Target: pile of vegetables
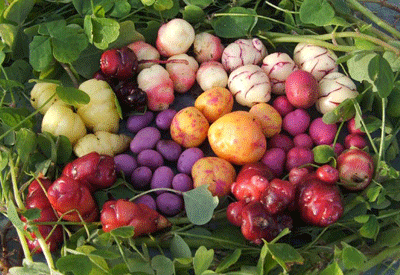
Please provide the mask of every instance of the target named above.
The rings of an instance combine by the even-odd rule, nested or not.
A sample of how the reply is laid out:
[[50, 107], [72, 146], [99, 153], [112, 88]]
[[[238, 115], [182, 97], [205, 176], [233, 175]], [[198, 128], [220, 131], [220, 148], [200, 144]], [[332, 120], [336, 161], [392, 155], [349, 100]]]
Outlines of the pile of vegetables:
[[[13, 0], [0, 3], [0, 86], [2, 90], [0, 113], [0, 210], [8, 225], [1, 229], [1, 269], [4, 274], [310, 274], [359, 274], [374, 269], [383, 274], [397, 270], [400, 253], [400, 170], [399, 161], [400, 101], [400, 31], [375, 15], [357, 0], [208, 1], [78, 0]], [[399, 11], [398, 6], [384, 2], [385, 8]], [[18, 244], [12, 243], [13, 233], [17, 235]]]

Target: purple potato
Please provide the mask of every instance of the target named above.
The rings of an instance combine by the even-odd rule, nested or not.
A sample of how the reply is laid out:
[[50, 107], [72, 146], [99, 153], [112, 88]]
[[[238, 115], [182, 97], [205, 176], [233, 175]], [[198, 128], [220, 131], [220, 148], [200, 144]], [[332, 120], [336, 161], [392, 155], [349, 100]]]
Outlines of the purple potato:
[[114, 155], [114, 160], [116, 168], [117, 171], [122, 172], [125, 176], [129, 176], [132, 174], [133, 170], [137, 168], [137, 162], [135, 158], [132, 155], [128, 154], [119, 154], [115, 156]]
[[306, 110], [302, 109], [295, 109], [295, 110], [287, 114], [283, 119], [282, 124], [282, 128], [290, 134], [290, 135], [295, 136], [305, 132], [308, 128], [310, 124], [311, 119], [310, 116]]
[[286, 152], [281, 148], [270, 148], [272, 149], [267, 149], [261, 160], [261, 162], [265, 164], [267, 167], [271, 169], [274, 174], [275, 177], [281, 177], [283, 174], [285, 167], [286, 156]]
[[132, 172], [131, 179], [131, 183], [134, 188], [137, 189], [141, 190], [148, 189], [150, 185], [150, 180], [151, 182], [153, 172], [152, 171], [149, 167], [145, 166], [142, 166], [137, 168]]
[[143, 195], [134, 200], [135, 203], [141, 203], [146, 205], [150, 208], [154, 210], [158, 209], [157, 208], [156, 202], [154, 198], [150, 195], [148, 194], [144, 194], [146, 195]]
[[160, 212], [164, 215], [169, 216], [174, 216], [178, 214], [183, 210], [184, 206], [183, 197], [176, 194], [166, 192], [157, 196], [156, 201], [157, 207]]
[[191, 171], [194, 164], [199, 159], [204, 157], [204, 153], [201, 149], [196, 147], [185, 149], [179, 157], [177, 163], [177, 168], [179, 172], [187, 174], [191, 174]]
[[178, 191], [185, 192], [193, 189], [193, 181], [191, 177], [187, 174], [183, 173], [179, 173], [175, 175], [172, 181], [172, 187], [173, 189]]
[[164, 164], [164, 160], [161, 154], [155, 150], [150, 149], [146, 149], [142, 151], [137, 155], [137, 161], [139, 166], [146, 166], [150, 168], [153, 171]]
[[[170, 167], [166, 166], [160, 166], [154, 171], [150, 184], [150, 188], [152, 189], [163, 188], [167, 188], [172, 189], [172, 181], [174, 176], [174, 172], [173, 171]], [[154, 192], [158, 195], [167, 191], [165, 191], [159, 190], [161, 191], [156, 191]]]
[[137, 154], [146, 149], [153, 149], [158, 141], [161, 139], [161, 134], [160, 132], [157, 128], [153, 127], [146, 127], [142, 129], [133, 137], [133, 138], [130, 144], [130, 149], [133, 153]]
[[157, 127], [162, 130], [167, 130], [169, 129], [173, 118], [177, 112], [176, 110], [170, 109], [166, 109], [157, 114], [155, 121]]
[[269, 148], [280, 148], [287, 152], [292, 148], [294, 147], [294, 145], [293, 140], [287, 135], [282, 133], [274, 135], [274, 136], [270, 139], [268, 144]]
[[159, 140], [156, 145], [156, 149], [165, 159], [165, 160], [173, 162], [173, 161], [177, 161], [182, 151], [182, 147], [176, 142], [172, 140]]
[[127, 119], [127, 123], [126, 126], [129, 131], [133, 133], [136, 133], [142, 129], [148, 126], [153, 121], [154, 117], [154, 113], [150, 111], [147, 111], [143, 114], [138, 114], [132, 115]]

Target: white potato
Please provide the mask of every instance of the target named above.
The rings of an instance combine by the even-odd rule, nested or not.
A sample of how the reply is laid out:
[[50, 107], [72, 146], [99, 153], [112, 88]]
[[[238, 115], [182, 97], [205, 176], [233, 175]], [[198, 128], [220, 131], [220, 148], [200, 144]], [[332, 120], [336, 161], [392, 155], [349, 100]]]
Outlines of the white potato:
[[79, 139], [86, 135], [87, 131], [83, 121], [79, 115], [73, 112], [72, 107], [64, 105], [53, 104], [47, 111], [43, 118], [41, 128], [42, 132], [48, 132], [56, 136], [63, 135], [67, 137], [73, 145], [78, 139]]
[[[31, 91], [31, 95], [30, 100], [31, 104], [34, 109], [38, 109], [41, 108], [39, 112], [44, 115], [50, 107], [54, 104], [57, 104], [68, 105], [62, 101], [58, 96], [56, 93], [56, 88], [60, 85], [53, 83], [48, 83], [42, 82], [40, 83], [36, 83], [32, 89]], [[54, 96], [47, 104], [46, 101], [53, 96], [54, 94]]]

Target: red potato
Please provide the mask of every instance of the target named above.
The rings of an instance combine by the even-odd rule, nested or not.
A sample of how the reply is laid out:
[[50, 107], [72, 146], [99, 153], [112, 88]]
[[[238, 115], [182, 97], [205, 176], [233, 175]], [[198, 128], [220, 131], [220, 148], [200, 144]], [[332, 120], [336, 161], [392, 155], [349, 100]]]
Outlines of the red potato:
[[299, 186], [310, 173], [310, 170], [304, 167], [300, 168], [299, 167], [295, 167], [290, 170], [288, 175], [289, 175], [288, 179], [290, 183], [296, 187]]
[[153, 209], [144, 204], [131, 202], [123, 199], [108, 201], [103, 206], [100, 219], [104, 231], [108, 232], [114, 229], [124, 226], [134, 226], [134, 237], [152, 233], [170, 227], [171, 223], [163, 216]]
[[79, 181], [73, 179], [65, 175], [61, 175], [58, 179], [53, 182], [48, 191], [48, 198], [52, 206], [63, 219], [69, 221], [77, 222], [81, 221], [81, 217], [86, 222], [92, 222], [98, 219], [98, 208], [87, 186]]
[[224, 48], [225, 48], [221, 42], [220, 38], [214, 35], [207, 32], [200, 32], [202, 33], [196, 34], [195, 39], [193, 43], [193, 49], [195, 56], [196, 60], [200, 63], [211, 61], [219, 61], [221, 58]]
[[144, 91], [147, 95], [148, 101], [148, 108], [152, 111], [161, 111], [167, 109], [174, 100], [175, 99], [174, 92], [174, 86], [173, 82], [170, 77], [168, 72], [160, 65], [157, 64], [145, 69], [144, 69], [139, 73], [137, 77], [138, 87]]
[[179, 93], [184, 93], [188, 91], [195, 84], [196, 80], [196, 74], [199, 66], [196, 60], [192, 57], [186, 54], [179, 54], [170, 57], [167, 61], [166, 68], [174, 85], [174, 90]]
[[69, 178], [73, 179], [82, 183], [88, 183], [90, 187], [90, 191], [92, 192], [98, 189], [106, 188], [112, 186], [115, 181], [117, 177], [116, 172], [116, 168], [114, 158], [110, 156], [98, 154], [97, 152], [93, 152], [78, 158], [71, 162], [66, 165], [63, 170], [62, 174]]
[[196, 80], [199, 85], [203, 91], [209, 90], [215, 87], [221, 87], [223, 88], [227, 86], [228, 80], [228, 75], [223, 66], [220, 62], [214, 61], [202, 62], [196, 74]]
[[330, 165], [326, 164], [317, 168], [317, 169], [315, 172], [317, 178], [324, 182], [328, 184], [334, 184], [338, 182], [339, 180], [339, 171], [335, 168]]
[[168, 57], [179, 54], [186, 53], [192, 45], [195, 39], [195, 31], [191, 24], [186, 21], [185, 19], [175, 18], [164, 24], [159, 28], [156, 43], [156, 47], [162, 56]]
[[241, 200], [247, 203], [251, 201], [256, 201], [260, 200], [262, 194], [266, 189], [270, 182], [264, 177], [258, 175], [254, 175], [248, 179], [241, 181], [236, 180], [231, 186], [231, 191], [234, 196], [237, 200]]
[[232, 224], [240, 227], [242, 224], [242, 211], [244, 207], [245, 207], [247, 203], [243, 200], [238, 201], [234, 202], [233, 202], [228, 205], [227, 210], [227, 217], [228, 221]]
[[356, 125], [355, 118], [353, 117], [347, 121], [346, 124], [347, 129], [350, 134], [355, 134], [362, 135], [362, 136], [366, 134], [365, 132], [360, 129], [362, 128], [357, 128]]
[[28, 195], [32, 195], [34, 193], [38, 193], [45, 194], [44, 191], [45, 190], [47, 191], [52, 183], [54, 183], [50, 180], [51, 179], [39, 177], [41, 178], [35, 179], [29, 184], [28, 191]]
[[282, 124], [282, 128], [289, 133], [293, 137], [300, 134], [305, 133], [308, 128], [310, 124], [311, 118], [307, 111], [303, 109], [299, 108], [287, 114], [283, 119]]
[[285, 90], [287, 98], [294, 107], [306, 109], [314, 105], [318, 99], [319, 93], [319, 89], [318, 82], [311, 73], [303, 70], [296, 70], [289, 75], [286, 80], [285, 85]]

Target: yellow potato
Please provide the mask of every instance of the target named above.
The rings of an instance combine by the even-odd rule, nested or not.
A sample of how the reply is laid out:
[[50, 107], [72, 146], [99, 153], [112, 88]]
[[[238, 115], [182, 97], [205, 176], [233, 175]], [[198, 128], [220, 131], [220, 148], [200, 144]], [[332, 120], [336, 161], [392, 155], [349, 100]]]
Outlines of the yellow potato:
[[208, 133], [208, 138], [211, 148], [217, 156], [226, 160], [234, 164], [241, 165], [258, 161], [261, 159], [265, 152], [267, 143], [266, 138], [262, 131], [260, 123], [253, 115], [246, 111], [234, 111], [223, 116], [211, 124]]
[[252, 114], [257, 118], [258, 118], [261, 124], [262, 130], [264, 134], [267, 138], [269, 138], [281, 132], [282, 124], [282, 118], [281, 116], [275, 108], [269, 104], [265, 103], [259, 103], [257, 104], [252, 106], [249, 111]]
[[221, 87], [214, 87], [202, 93], [196, 100], [194, 105], [201, 111], [210, 123], [214, 122], [216, 120], [223, 115], [228, 113], [232, 111], [234, 100], [232, 93], [228, 89]]
[[196, 147], [203, 143], [207, 137], [208, 130], [209, 128], [209, 124], [206, 118], [197, 108], [191, 106], [182, 109], [175, 115], [171, 123], [170, 130], [171, 136], [173, 140], [182, 146], [186, 148], [192, 147]]
[[194, 187], [198, 187], [202, 185], [208, 184], [210, 192], [215, 196], [221, 197], [229, 194], [231, 186], [234, 181], [236, 177], [236, 173], [235, 169], [231, 163], [225, 160], [218, 157], [205, 157], [196, 161], [193, 165], [191, 175], [192, 173], [193, 183]]

